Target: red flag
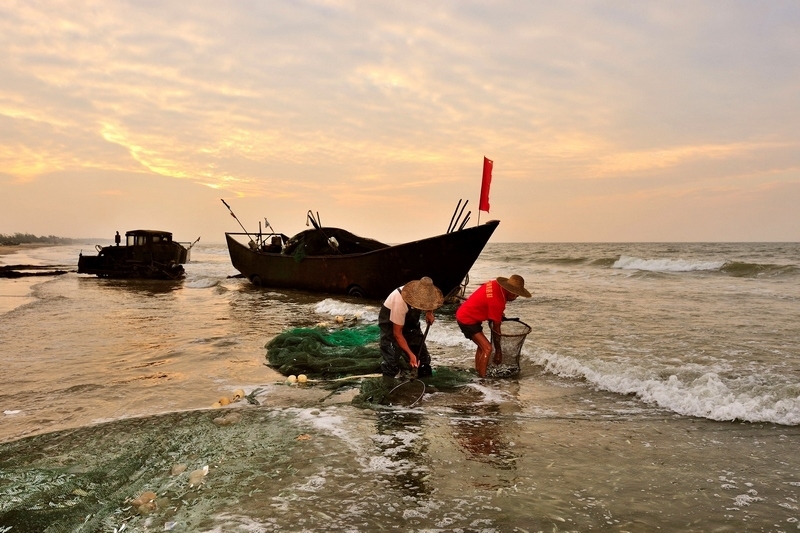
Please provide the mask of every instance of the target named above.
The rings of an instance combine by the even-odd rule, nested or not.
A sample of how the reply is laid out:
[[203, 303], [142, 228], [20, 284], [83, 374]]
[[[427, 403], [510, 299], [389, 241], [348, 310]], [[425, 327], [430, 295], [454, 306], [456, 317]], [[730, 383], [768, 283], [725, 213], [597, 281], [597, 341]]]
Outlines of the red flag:
[[489, 192], [491, 183], [492, 175], [493, 162], [485, 157], [484, 158], [483, 173], [479, 204], [479, 211], [484, 211], [489, 212], [490, 207], [489, 202]]

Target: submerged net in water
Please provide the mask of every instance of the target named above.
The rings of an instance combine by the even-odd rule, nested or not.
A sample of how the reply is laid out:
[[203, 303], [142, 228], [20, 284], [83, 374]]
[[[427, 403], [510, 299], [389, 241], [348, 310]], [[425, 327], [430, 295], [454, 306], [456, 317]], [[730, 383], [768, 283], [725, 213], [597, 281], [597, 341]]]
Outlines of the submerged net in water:
[[[415, 399], [419, 389], [411, 385], [404, 389], [404, 380], [380, 377], [376, 378], [365, 379], [361, 382], [359, 394], [350, 402], [356, 406], [367, 407], [381, 405], [399, 405], [410, 406], [415, 401], [408, 401]], [[437, 392], [452, 392], [473, 380], [475, 374], [471, 371], [454, 369], [447, 367], [440, 366], [433, 369], [433, 375], [418, 379], [425, 384], [424, 392], [430, 393]]]
[[[522, 347], [527, 336], [531, 331], [531, 326], [517, 319], [508, 319], [501, 322], [501, 333], [492, 331], [492, 348], [486, 373], [486, 377], [501, 378], [506, 378], [518, 375], [520, 371], [520, 357]], [[500, 362], [495, 361], [496, 350], [494, 344], [499, 341], [502, 357]]]
[[380, 331], [378, 325], [368, 325], [329, 331], [318, 328], [295, 328], [282, 333], [266, 344], [268, 364], [285, 376], [303, 374], [313, 379], [326, 379], [368, 374], [380, 372], [381, 354], [377, 343]]

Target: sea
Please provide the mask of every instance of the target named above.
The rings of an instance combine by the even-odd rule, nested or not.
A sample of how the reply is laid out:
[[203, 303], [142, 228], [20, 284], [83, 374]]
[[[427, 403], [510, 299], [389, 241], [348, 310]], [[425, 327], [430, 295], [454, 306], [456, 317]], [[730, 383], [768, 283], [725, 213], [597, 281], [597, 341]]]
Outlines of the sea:
[[[95, 253], [93, 244], [26, 247], [0, 257], [0, 264], [65, 265], [70, 272], [61, 276], [0, 279], [0, 533], [27, 531], [170, 531], [215, 532], [329, 531], [507, 532], [612, 531], [782, 532], [800, 530], [800, 243], [489, 243], [470, 271], [466, 293], [497, 276], [521, 275], [533, 296], [509, 303], [505, 314], [531, 326], [522, 348], [519, 376], [484, 380], [476, 375], [455, 391], [428, 391], [417, 404], [367, 407], [353, 403], [358, 386], [330, 390], [323, 382], [292, 383], [267, 364], [265, 345], [279, 333], [301, 326], [329, 331], [377, 323], [380, 301], [257, 287], [236, 276], [224, 244], [196, 244], [182, 281], [109, 280], [75, 273], [79, 253]], [[452, 304], [437, 311], [427, 338], [434, 368], [473, 369], [475, 346], [458, 331]], [[228, 403], [240, 389], [248, 398]]]

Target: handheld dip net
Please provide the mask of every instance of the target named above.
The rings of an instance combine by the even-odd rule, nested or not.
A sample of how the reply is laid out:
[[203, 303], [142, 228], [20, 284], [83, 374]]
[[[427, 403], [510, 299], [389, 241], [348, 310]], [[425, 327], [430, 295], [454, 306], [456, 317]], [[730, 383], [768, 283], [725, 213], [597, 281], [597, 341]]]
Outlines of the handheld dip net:
[[[491, 331], [491, 337], [492, 351], [490, 355], [486, 373], [486, 377], [499, 378], [507, 378], [517, 376], [520, 371], [520, 362], [521, 350], [527, 336], [533, 328], [518, 319], [506, 319], [501, 324], [501, 333]], [[502, 359], [499, 363], [495, 361], [496, 342], [501, 346]]]

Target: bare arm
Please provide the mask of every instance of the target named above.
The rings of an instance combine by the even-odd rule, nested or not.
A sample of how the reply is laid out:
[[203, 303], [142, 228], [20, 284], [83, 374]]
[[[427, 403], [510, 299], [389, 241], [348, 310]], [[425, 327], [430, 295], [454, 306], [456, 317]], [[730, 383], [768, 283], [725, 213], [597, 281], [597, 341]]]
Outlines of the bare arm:
[[412, 351], [409, 346], [402, 332], [403, 326], [393, 323], [393, 332], [396, 342], [404, 352], [408, 355], [410, 364], [414, 368], [418, 367], [418, 362], [416, 356]]

